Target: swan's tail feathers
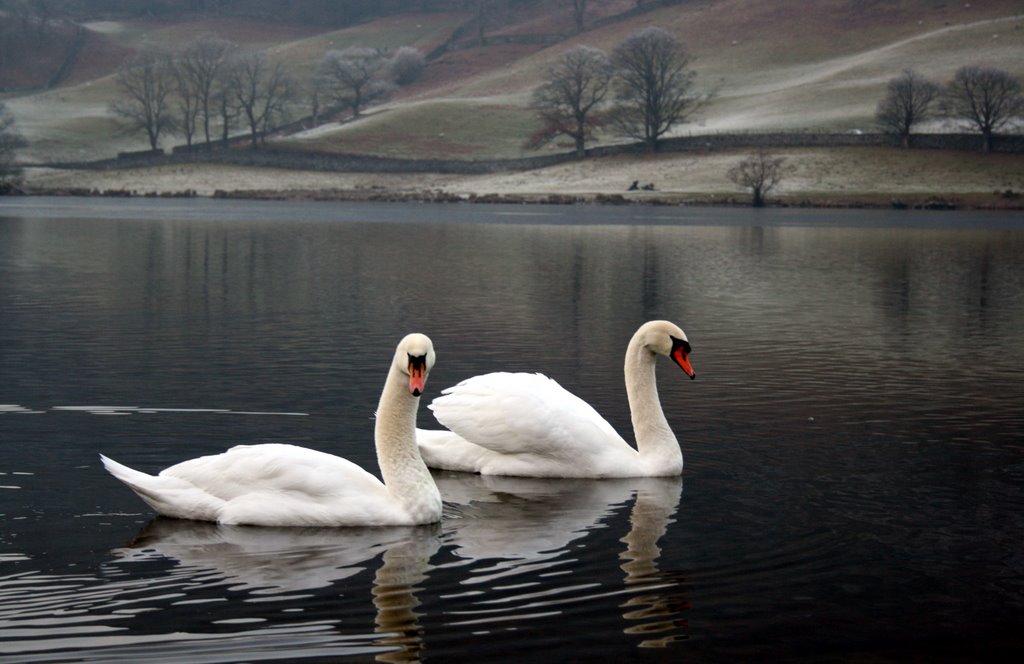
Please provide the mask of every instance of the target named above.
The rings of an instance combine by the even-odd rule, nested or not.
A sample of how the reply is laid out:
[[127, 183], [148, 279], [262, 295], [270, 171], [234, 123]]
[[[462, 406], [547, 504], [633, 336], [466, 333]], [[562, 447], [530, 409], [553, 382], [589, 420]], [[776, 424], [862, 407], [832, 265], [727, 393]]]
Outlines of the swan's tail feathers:
[[147, 474], [135, 470], [111, 459], [100, 453], [101, 460], [106, 470], [134, 490], [138, 490], [143, 487], [149, 481], [155, 480], [156, 478]]
[[175, 477], [163, 475], [154, 476], [133, 469], [117, 462], [101, 454], [100, 458], [106, 470], [126, 485], [153, 509], [165, 517], [216, 521], [225, 502], [199, 489], [189, 482]]
[[484, 448], [469, 442], [451, 431], [443, 430], [426, 430], [416, 428], [416, 439], [420, 453], [426, 465], [431, 468], [454, 471], [477, 473], [481, 472], [484, 460], [487, 455], [492, 453]]

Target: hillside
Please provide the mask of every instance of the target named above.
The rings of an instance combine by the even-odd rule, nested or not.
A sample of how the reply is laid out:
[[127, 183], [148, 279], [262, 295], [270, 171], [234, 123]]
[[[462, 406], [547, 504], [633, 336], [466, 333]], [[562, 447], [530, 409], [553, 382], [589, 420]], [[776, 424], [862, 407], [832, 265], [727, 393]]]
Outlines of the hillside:
[[[203, 32], [214, 32], [241, 45], [265, 47], [272, 58], [285, 64], [296, 80], [307, 83], [313, 68], [326, 50], [356, 45], [387, 49], [410, 45], [428, 54], [446, 44], [448, 49], [430, 61], [422, 78], [386, 102], [370, 108], [358, 122], [333, 123], [273, 139], [299, 149], [418, 158], [480, 159], [522, 157], [566, 149], [557, 145], [533, 152], [522, 144], [537, 122], [526, 104], [548, 65], [572, 45], [583, 44], [609, 50], [634, 31], [653, 25], [673, 31], [694, 55], [699, 86], [716, 89], [716, 98], [697, 121], [676, 128], [679, 135], [726, 131], [830, 131], [873, 130], [873, 111], [887, 81], [908, 66], [931, 78], [944, 82], [963, 64], [992, 64], [1024, 79], [1024, 9], [1017, 0], [968, 3], [927, 0], [866, 1], [858, 0], [693, 0], [667, 4], [656, 1], [637, 9], [635, 0], [591, 0], [584, 31], [576, 35], [572, 15], [564, 0], [540, 0], [511, 4], [519, 8], [487, 26], [481, 46], [473, 11], [412, 12], [383, 17], [343, 29], [226, 17], [198, 19], [186, 16], [84, 22], [87, 37], [75, 65], [55, 89], [9, 92], [4, 96], [30, 146], [19, 157], [25, 163], [95, 159], [147, 147], [141, 137], [118, 135], [107, 105], [117, 95], [111, 74], [123, 57], [145, 43], [175, 45]], [[292, 111], [296, 118], [309, 113], [305, 95]], [[618, 136], [602, 135], [594, 145], [622, 142]]]
[[[444, 55], [433, 68], [452, 67], [462, 73], [385, 108], [402, 114], [401, 125], [429, 125], [442, 101], [450, 113], [473, 119], [456, 133], [447, 131], [430, 148], [445, 155], [478, 154], [478, 145], [492, 145], [502, 157], [527, 156], [518, 127], [533, 120], [525, 104], [547, 65], [571, 45], [584, 44], [609, 50], [634, 31], [652, 25], [672, 30], [693, 51], [699, 84], [717, 89], [717, 98], [697, 123], [678, 127], [679, 134], [713, 131], [822, 130], [871, 129], [874, 110], [886, 81], [907, 66], [937, 80], [946, 80], [964, 63], [987, 63], [1024, 77], [1024, 11], [1012, 2], [992, 2], [980, 8], [932, 2], [871, 3], [830, 0], [807, 2], [757, 0], [720, 0], [663, 8], [590, 31], [547, 48], [533, 46], [473, 48]], [[404, 137], [395, 134], [383, 114], [329, 133], [317, 132], [309, 141], [319, 145], [373, 144], [367, 151], [384, 155], [407, 151]], [[519, 122], [509, 122], [513, 114], [523, 115]], [[431, 100], [414, 108], [408, 102]], [[501, 131], [506, 123], [516, 131]]]

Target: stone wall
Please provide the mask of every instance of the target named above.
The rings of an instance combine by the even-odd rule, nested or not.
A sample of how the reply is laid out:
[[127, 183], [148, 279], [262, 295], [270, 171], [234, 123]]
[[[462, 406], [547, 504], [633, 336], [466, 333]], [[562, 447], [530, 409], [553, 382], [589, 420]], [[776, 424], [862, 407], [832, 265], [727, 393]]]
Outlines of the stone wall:
[[[246, 166], [336, 172], [480, 174], [532, 170], [575, 161], [574, 152], [568, 152], [517, 159], [489, 160], [403, 159], [348, 154], [330, 154], [279, 148], [270, 144], [256, 150], [243, 148], [205, 150], [196, 145], [192, 150], [176, 149], [168, 156], [161, 149], [119, 153], [117, 158], [83, 163], [50, 164], [57, 167], [107, 169], [179, 163], [219, 163]], [[872, 133], [838, 133], [782, 132], [778, 133], [723, 133], [670, 138], [659, 142], [659, 153], [724, 151], [812, 147], [881, 146], [898, 147], [899, 139], [892, 135]], [[977, 134], [919, 134], [912, 137], [912, 149], [931, 149], [977, 151], [981, 148], [981, 136]], [[633, 143], [587, 149], [587, 157], [604, 157], [618, 155], [639, 155], [649, 153], [645, 144]], [[1024, 154], [1024, 135], [993, 136], [992, 152]]]

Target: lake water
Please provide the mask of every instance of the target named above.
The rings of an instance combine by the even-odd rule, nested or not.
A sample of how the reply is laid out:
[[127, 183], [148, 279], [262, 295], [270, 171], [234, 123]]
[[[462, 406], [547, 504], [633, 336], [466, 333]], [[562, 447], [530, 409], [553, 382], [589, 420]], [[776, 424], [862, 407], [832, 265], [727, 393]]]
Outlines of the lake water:
[[[190, 200], [0, 199], [0, 662], [134, 661], [690, 661], [979, 660], [1024, 655], [1024, 215], [992, 213], [299, 203]], [[345, 456], [376, 473], [371, 420], [395, 343], [410, 330], [430, 334], [439, 355], [424, 401], [464, 377], [493, 370], [543, 371], [584, 398], [631, 439], [622, 375], [625, 344], [640, 322], [668, 317], [687, 330], [698, 380], [689, 381], [668, 361], [659, 362], [659, 394], [686, 458], [682, 479], [557, 482], [438, 473], [446, 510], [441, 525], [410, 529], [257, 529], [160, 519], [99, 465], [99, 452], [147, 472], [244, 442], [289, 441]], [[434, 426], [424, 407], [420, 426]]]

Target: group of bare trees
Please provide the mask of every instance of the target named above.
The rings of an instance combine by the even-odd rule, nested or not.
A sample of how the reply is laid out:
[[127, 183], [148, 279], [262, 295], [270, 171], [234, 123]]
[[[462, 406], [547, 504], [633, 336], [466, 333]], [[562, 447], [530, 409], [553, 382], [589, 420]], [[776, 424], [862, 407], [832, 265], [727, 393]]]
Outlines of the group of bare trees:
[[348, 109], [352, 118], [358, 118], [366, 106], [386, 98], [398, 87], [412, 84], [421, 76], [426, 66], [425, 57], [417, 48], [402, 46], [390, 55], [386, 50], [364, 47], [352, 46], [344, 49], [327, 51], [315, 70], [311, 85], [311, 101], [314, 124], [319, 124], [320, 107], [326, 102], [328, 112], [336, 113], [341, 109]]
[[[257, 147], [267, 133], [287, 122], [291, 108], [300, 100], [300, 86], [281, 63], [272, 61], [264, 51], [240, 48], [212, 34], [205, 34], [191, 41], [180, 52], [172, 53], [153, 48], [144, 48], [123, 63], [115, 77], [122, 96], [109, 106], [125, 133], [144, 133], [152, 150], [159, 149], [161, 137], [169, 133], [181, 134], [190, 148], [201, 136], [207, 147], [213, 145], [215, 129], [220, 128], [220, 141], [226, 143], [235, 128], [245, 129], [253, 147]], [[355, 118], [366, 105], [384, 98], [398, 85], [408, 85], [419, 78], [426, 62], [418, 49], [404, 46], [391, 55], [381, 50], [354, 46], [341, 50], [331, 50], [325, 54], [312, 75], [308, 92], [314, 124], [319, 124], [321, 117], [348, 109]]]
[[[945, 86], [930, 80], [909, 68], [888, 82], [885, 95], [877, 105], [875, 120], [883, 130], [899, 137], [903, 148], [911, 147], [911, 134], [914, 127], [930, 120], [943, 119], [964, 125], [982, 135], [982, 150], [989, 153], [994, 135], [1020, 121], [1024, 110], [1024, 98], [1020, 82], [1007, 72], [993, 67], [966, 66], [959, 69]], [[730, 181], [751, 192], [753, 207], [765, 206], [767, 196], [793, 168], [784, 159], [762, 148], [732, 166], [727, 175]]]
[[389, 83], [377, 77], [377, 73], [384, 65], [384, 55], [376, 49], [355, 46], [340, 50], [332, 50], [327, 52], [319, 64], [315, 77], [314, 87], [328, 100], [339, 106], [349, 105], [353, 119], [359, 116], [364, 106], [386, 96], [391, 90]]
[[1004, 70], [991, 67], [965, 66], [956, 71], [952, 80], [942, 86], [909, 68], [888, 82], [885, 95], [879, 102], [875, 117], [877, 123], [885, 131], [899, 136], [903, 147], [910, 147], [913, 128], [925, 122], [940, 118], [964, 125], [982, 135], [982, 151], [989, 152], [992, 146], [992, 137], [1020, 120], [1024, 110], [1024, 97], [1020, 81]]
[[145, 133], [151, 149], [159, 149], [162, 135], [177, 132], [184, 136], [188, 145], [192, 146], [200, 131], [206, 146], [212, 146], [215, 128], [219, 125], [222, 141], [226, 141], [236, 124], [243, 123], [254, 147], [266, 132], [287, 118], [288, 108], [294, 97], [294, 85], [282, 65], [270, 62], [263, 51], [240, 48], [209, 33], [196, 38], [175, 54], [152, 48], [144, 48], [123, 63], [115, 77], [123, 96], [109, 106], [127, 133]]
[[544, 83], [535, 90], [531, 104], [543, 123], [541, 128], [528, 143], [535, 148], [564, 135], [574, 140], [577, 157], [584, 157], [586, 143], [601, 127], [611, 127], [620, 134], [644, 142], [651, 151], [656, 151], [661, 138], [675, 126], [688, 120], [711, 98], [711, 92], [696, 91], [696, 72], [691, 68], [692, 58], [678, 39], [663, 29], [651, 27], [634, 33], [617, 46], [610, 56], [600, 49], [579, 45], [567, 51], [548, 69]]

